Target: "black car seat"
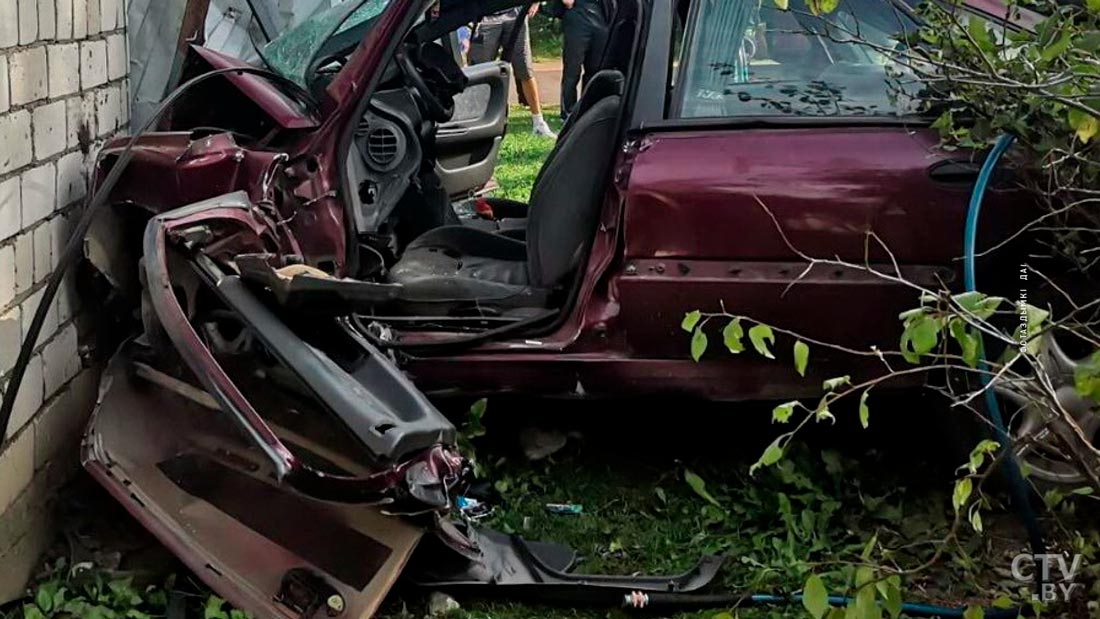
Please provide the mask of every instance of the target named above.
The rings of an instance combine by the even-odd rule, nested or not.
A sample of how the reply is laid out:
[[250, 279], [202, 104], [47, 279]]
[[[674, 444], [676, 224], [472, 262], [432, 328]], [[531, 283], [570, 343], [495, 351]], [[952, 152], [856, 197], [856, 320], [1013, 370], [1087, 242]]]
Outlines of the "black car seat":
[[622, 74], [616, 70], [598, 73], [585, 90], [569, 130], [564, 131], [536, 177], [527, 213], [526, 242], [490, 231], [463, 225], [444, 226], [430, 230], [411, 242], [389, 275], [390, 282], [401, 284], [400, 302], [419, 306], [416, 311], [447, 312], [474, 307], [489, 311], [544, 306], [550, 293], [576, 268], [596, 228], [605, 187], [615, 151], [616, 130], [622, 104]]
[[[493, 212], [493, 219], [473, 219], [462, 223], [466, 225], [524, 240], [527, 227], [526, 221], [529, 205], [512, 199], [491, 197], [486, 199]], [[559, 138], [551, 152], [547, 157], [547, 162], [554, 158], [558, 146], [573, 129], [576, 119], [582, 116], [588, 108], [607, 97], [613, 95], [621, 95], [624, 89], [624, 76], [619, 70], [600, 70], [585, 88], [573, 114], [567, 120], [559, 132]], [[536, 186], [546, 164], [535, 179]]]

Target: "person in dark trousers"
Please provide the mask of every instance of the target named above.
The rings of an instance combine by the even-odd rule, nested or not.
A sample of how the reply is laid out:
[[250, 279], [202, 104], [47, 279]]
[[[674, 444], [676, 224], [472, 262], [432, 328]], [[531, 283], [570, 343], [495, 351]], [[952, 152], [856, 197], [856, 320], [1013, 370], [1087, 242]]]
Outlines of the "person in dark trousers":
[[614, 0], [561, 0], [563, 8], [562, 21], [564, 42], [563, 47], [563, 61], [561, 113], [563, 118], [568, 117], [577, 103], [578, 93], [578, 84], [586, 85], [599, 68], [607, 38], [609, 27], [614, 11]]

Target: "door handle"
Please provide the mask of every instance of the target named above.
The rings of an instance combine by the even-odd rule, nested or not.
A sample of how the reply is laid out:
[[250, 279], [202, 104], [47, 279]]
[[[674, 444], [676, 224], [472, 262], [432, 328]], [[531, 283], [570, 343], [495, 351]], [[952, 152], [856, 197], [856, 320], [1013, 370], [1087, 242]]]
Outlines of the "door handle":
[[944, 160], [932, 165], [927, 172], [929, 177], [936, 182], [948, 184], [971, 184], [976, 181], [981, 168], [981, 164], [970, 160]]

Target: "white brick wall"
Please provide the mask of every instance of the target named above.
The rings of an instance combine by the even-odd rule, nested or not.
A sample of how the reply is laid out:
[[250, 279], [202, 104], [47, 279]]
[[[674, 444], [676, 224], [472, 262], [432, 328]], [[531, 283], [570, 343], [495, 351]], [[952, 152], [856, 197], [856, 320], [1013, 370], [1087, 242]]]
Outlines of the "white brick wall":
[[[66, 118], [66, 109], [64, 101], [56, 101], [34, 108], [32, 119], [35, 157], [40, 160], [48, 158], [58, 154], [65, 150], [67, 138], [65, 126]], [[115, 88], [110, 91], [117, 92]]]
[[5, 48], [17, 45], [19, 41], [19, 27], [17, 7], [16, 3], [12, 2], [0, 2], [0, 47]]
[[107, 81], [107, 45], [105, 40], [94, 40], [80, 44], [81, 67], [81, 87], [86, 90], [102, 85]]
[[[128, 124], [128, 47], [125, 32], [125, 0], [0, 0], [0, 390], [7, 390], [11, 368], [76, 215], [87, 192], [88, 168], [102, 141]], [[79, 345], [88, 318], [81, 314], [73, 280], [67, 280], [52, 303], [24, 378], [6, 436], [0, 436], [0, 566], [0, 605], [22, 593], [20, 580], [5, 575], [28, 573], [47, 536], [17, 529], [15, 522], [37, 522], [44, 519], [28, 518], [26, 504], [40, 500], [31, 489], [42, 485], [37, 481], [55, 458], [75, 461], [76, 440], [94, 394], [95, 377], [81, 367]]]
[[31, 44], [37, 39], [38, 31], [38, 13], [37, 8], [38, 0], [18, 0], [18, 16], [19, 44], [24, 45]]
[[[75, 43], [65, 43], [47, 46], [48, 64], [50, 68], [48, 79], [48, 90], [50, 98], [56, 98], [77, 92], [80, 87], [80, 80], [79, 45]], [[125, 47], [121, 52], [125, 53]]]
[[54, 163], [49, 162], [27, 170], [22, 175], [21, 181], [22, 203], [22, 227], [28, 229], [48, 217], [56, 209], [56, 169]]
[[56, 7], [55, 0], [38, 0], [38, 38], [42, 40], [48, 40], [56, 37]]
[[0, 145], [4, 145], [0, 150], [0, 174], [6, 173], [29, 164], [33, 160], [31, 148], [31, 114], [26, 110], [19, 110], [0, 116]]
[[7, 112], [10, 108], [10, 91], [8, 75], [8, 61], [7, 56], [0, 56], [0, 113]]
[[10, 100], [12, 105], [20, 105], [46, 98], [48, 94], [47, 77], [47, 55], [45, 45], [17, 51], [9, 57], [10, 74], [9, 72], [11, 95]]

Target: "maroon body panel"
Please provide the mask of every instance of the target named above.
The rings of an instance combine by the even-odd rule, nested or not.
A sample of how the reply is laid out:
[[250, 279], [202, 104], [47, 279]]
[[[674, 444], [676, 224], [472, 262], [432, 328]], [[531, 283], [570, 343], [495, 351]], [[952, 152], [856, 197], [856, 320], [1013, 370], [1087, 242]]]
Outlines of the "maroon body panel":
[[[953, 280], [953, 260], [961, 255], [968, 187], [937, 184], [926, 171], [945, 158], [936, 152], [937, 137], [896, 127], [829, 128], [691, 131], [651, 135], [645, 140], [633, 164], [624, 217], [624, 270], [616, 280], [622, 302], [622, 324], [631, 354], [649, 358], [684, 358], [688, 352], [687, 339], [678, 326], [684, 312], [696, 309], [713, 312], [721, 309], [829, 342], [865, 349], [872, 345], [887, 349], [895, 347], [901, 327], [896, 314], [917, 304], [918, 292], [869, 272], [820, 266], [809, 272], [797, 253], [870, 266], [891, 275], [891, 260], [912, 267], [907, 275], [924, 285]], [[859, 330], [840, 318], [853, 312], [866, 313]], [[867, 235], [874, 232], [893, 258]]]
[[[260, 176], [270, 168], [277, 152], [244, 149], [231, 134], [219, 134], [196, 138], [189, 132], [155, 133], [143, 136], [133, 150], [133, 158], [112, 193], [111, 202], [116, 203], [131, 202], [157, 213], [235, 191], [246, 190], [253, 201], [261, 199]], [[106, 145], [101, 154], [99, 175], [105, 175], [115, 156], [126, 147], [127, 139], [115, 139]]]
[[804, 254], [863, 262], [868, 231], [874, 231], [902, 264], [943, 264], [960, 255], [968, 185], [945, 186], [932, 181], [925, 171], [945, 158], [937, 152], [938, 137], [927, 131], [912, 131], [902, 128], [833, 128], [699, 131], [651, 135], [634, 163], [625, 219], [626, 258], [684, 258], [780, 261], [798, 258], [784, 243], [769, 209], [792, 244]]

